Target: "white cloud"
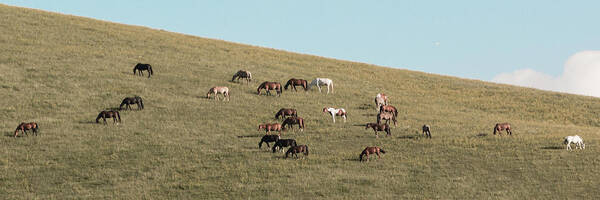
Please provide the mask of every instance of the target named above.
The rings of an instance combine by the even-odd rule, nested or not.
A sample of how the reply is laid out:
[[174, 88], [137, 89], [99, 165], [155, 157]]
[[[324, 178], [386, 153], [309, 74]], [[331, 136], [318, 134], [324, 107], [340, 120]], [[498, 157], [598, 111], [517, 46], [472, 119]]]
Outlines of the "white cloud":
[[575, 54], [568, 59], [565, 64], [563, 73], [556, 77], [530, 69], [522, 69], [514, 71], [510, 73], [502, 73], [494, 77], [492, 81], [496, 82], [548, 90], [571, 93], [591, 96], [600, 97], [600, 51], [583, 51]]

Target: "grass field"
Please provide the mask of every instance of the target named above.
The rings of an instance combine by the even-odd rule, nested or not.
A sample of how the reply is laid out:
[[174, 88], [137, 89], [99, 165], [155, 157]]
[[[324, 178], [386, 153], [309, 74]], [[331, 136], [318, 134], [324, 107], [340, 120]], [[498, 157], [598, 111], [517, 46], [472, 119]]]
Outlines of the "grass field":
[[[28, 9], [0, 5], [0, 131], [0, 199], [69, 199], [73, 198], [162, 199], [364, 199], [369, 198], [398, 199], [532, 199], [599, 198], [600, 160], [599, 154], [600, 100], [596, 98], [550, 92], [331, 59], [190, 36], [142, 27], [124, 25]], [[256, 130], [259, 123], [276, 122], [273, 114], [282, 107], [294, 107], [305, 120], [307, 129], [303, 132], [287, 131], [281, 137], [296, 139], [299, 144], [308, 144], [311, 154], [305, 159], [283, 159], [283, 153], [272, 153], [257, 146], [263, 133]], [[312, 80], [317, 77], [328, 77], [334, 81], [335, 93], [327, 95], [318, 91], [296, 92], [284, 91], [281, 97], [256, 95], [256, 86], [264, 80], [284, 82], [293, 77]], [[374, 95], [384, 92], [400, 111], [398, 127], [392, 129], [393, 136], [376, 139], [372, 131], [364, 129], [364, 123], [375, 121]], [[117, 107], [124, 97], [138, 95], [144, 98], [145, 111], [121, 111], [123, 123], [119, 125], [93, 123], [98, 111]], [[22, 121], [36, 121], [40, 126], [40, 136], [12, 137], [15, 127]], [[381, 160], [359, 163], [358, 156], [365, 146], [379, 146], [388, 151]], [[217, 102], [204, 97], [209, 88], [218, 85], [230, 87], [231, 102]], [[562, 137], [576, 134], [583, 136], [587, 149], [570, 152], [563, 150]], [[331, 117], [320, 112], [324, 106], [344, 107], [348, 112], [348, 122], [332, 124]], [[231, 76], [239, 69], [251, 70], [255, 80], [248, 85], [230, 82]], [[152, 64], [155, 74], [152, 78], [133, 76], [132, 68], [138, 62]], [[493, 136], [491, 127], [498, 122], [513, 123], [514, 136]], [[423, 124], [431, 124], [433, 139], [426, 139], [418, 134]]]

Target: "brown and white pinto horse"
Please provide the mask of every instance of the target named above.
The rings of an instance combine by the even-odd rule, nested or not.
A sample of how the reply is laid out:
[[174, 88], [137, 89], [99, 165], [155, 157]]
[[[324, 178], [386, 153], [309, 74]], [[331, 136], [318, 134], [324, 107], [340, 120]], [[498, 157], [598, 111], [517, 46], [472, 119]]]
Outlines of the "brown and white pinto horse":
[[300, 131], [303, 131], [304, 127], [305, 129], [304, 119], [300, 117], [289, 117], [285, 119], [282, 124], [282, 128], [285, 129], [286, 125], [291, 129], [292, 129], [294, 124], [298, 124]]
[[262, 83], [261, 83], [258, 88], [257, 90], [257, 94], [260, 95], [261, 90], [264, 89], [266, 90], [266, 94], [269, 95], [271, 95], [270, 90], [274, 90], [277, 92], [277, 96], [280, 96], [282, 92], [282, 87], [280, 83], [276, 82], [270, 82], [266, 81]]
[[18, 137], [17, 136], [20, 130], [23, 134], [27, 135], [27, 130], [32, 130], [35, 135], [37, 136], [37, 131], [39, 127], [36, 122], [31, 122], [27, 123], [21, 122], [17, 127], [14, 133], [14, 137]]
[[376, 108], [376, 109], [380, 109], [380, 106], [384, 105], [388, 105], [388, 100], [387, 96], [383, 93], [378, 93], [375, 98]]
[[96, 119], [96, 123], [99, 123], [99, 119], [102, 118], [104, 121], [105, 126], [107, 124], [106, 119], [107, 118], [113, 118], [113, 124], [119, 122], [117, 123], [121, 123], [121, 120], [119, 112], [117, 111], [109, 110], [111, 111], [104, 110], [106, 111], [101, 111], [98, 115]]
[[277, 131], [280, 133], [277, 135], [281, 135], [282, 127], [282, 125], [278, 123], [271, 124], [267, 123], [265, 124], [260, 124], [258, 127], [258, 131], [262, 130], [263, 128], [266, 132], [266, 134], [268, 134], [272, 131]]
[[366, 156], [365, 160], [368, 161], [369, 161], [369, 155], [372, 154], [376, 154], [379, 159], [381, 159], [380, 154], [380, 153], [384, 154], [386, 153], [382, 148], [378, 147], [374, 146], [376, 147], [366, 147], [362, 152], [359, 157], [360, 162], [364, 161], [363, 160], [363, 156]]
[[292, 78], [290, 79], [289, 79], [284, 87], [285, 90], [287, 90], [289, 85], [291, 85], [294, 90], [297, 91], [296, 86], [302, 86], [302, 87], [306, 92], [307, 88], [307, 80], [302, 79], [298, 79]]
[[378, 131], [382, 131], [386, 132], [386, 137], [389, 136], [391, 136], [391, 133], [390, 128], [388, 124], [371, 123], [367, 123], [365, 129], [371, 128], [373, 129], [375, 133], [377, 138], [378, 138]]
[[226, 98], [228, 102], [230, 99], [230, 95], [228, 87], [222, 86], [216, 86], [214, 87], [209, 89], [209, 90], [206, 95], [207, 98], [210, 98], [210, 95], [213, 94], [214, 94], [214, 99], [217, 100], [218, 100], [218, 94], [223, 94], [223, 100], [224, 102]]
[[309, 153], [308, 146], [306, 145], [300, 145], [298, 146], [292, 146], [287, 150], [285, 158], [287, 159], [289, 154], [291, 153], [293, 158], [294, 155], [298, 160], [298, 153], [303, 153], [305, 158]]
[[252, 81], [252, 76], [251, 72], [243, 70], [240, 70], [233, 76], [231, 81], [234, 82], [234, 80], [237, 78], [238, 83], [240, 78], [245, 79], [247, 84], [251, 81]]
[[340, 116], [344, 119], [344, 123], [346, 122], [347, 114], [347, 113], [344, 108], [338, 108], [340, 109], [332, 108], [326, 108], [326, 107], [322, 109], [323, 113], [328, 113], [332, 116], [333, 122], [334, 124], [335, 122], [335, 116]]
[[297, 113], [296, 109], [290, 108], [282, 108], [275, 114], [275, 118], [278, 119], [281, 115], [282, 119], [286, 117], [287, 116], [293, 116], [297, 117]]
[[389, 120], [392, 120], [394, 124], [395, 128], [397, 126], [397, 122], [396, 117], [394, 114], [385, 112], [380, 112], [377, 116], [377, 123], [381, 123], [382, 120], [386, 120], [386, 124], [389, 124]]
[[494, 131], [493, 133], [495, 136], [497, 131], [499, 135], [500, 134], [502, 133], [500, 132], [506, 130], [507, 134], [512, 135], [511, 126], [509, 123], [497, 123], [494, 127]]
[[382, 112], [384, 112], [393, 113], [396, 118], [398, 116], [398, 112], [396, 108], [396, 107], [389, 105], [381, 105], [379, 109], [380, 114]]

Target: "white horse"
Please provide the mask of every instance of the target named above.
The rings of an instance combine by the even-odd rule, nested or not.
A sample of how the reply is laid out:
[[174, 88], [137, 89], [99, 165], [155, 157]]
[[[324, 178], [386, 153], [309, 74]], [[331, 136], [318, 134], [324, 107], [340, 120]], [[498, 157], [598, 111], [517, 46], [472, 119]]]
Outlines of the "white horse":
[[229, 97], [229, 91], [228, 87], [220, 86], [222, 87], [216, 86], [217, 87], [210, 88], [206, 95], [208, 99], [211, 96], [209, 95], [214, 94], [215, 101], [216, 100], [218, 100], [218, 95], [216, 95], [220, 93], [224, 96], [223, 100], [224, 102], [226, 98], [228, 102], [230, 100]]
[[312, 81], [308, 86], [308, 89], [311, 89], [311, 87], [316, 85], [318, 87], [319, 91], [320, 93], [321, 91], [321, 87], [319, 86], [323, 86], [326, 85], [327, 87], [327, 94], [329, 94], [329, 88], [331, 85], [331, 91], [333, 94], [333, 83], [331, 79], [325, 78], [317, 78], [313, 80]]
[[585, 145], [581, 137], [577, 135], [573, 136], [566, 136], [564, 141], [563, 143], [567, 145], [567, 150], [572, 149], [570, 145], [571, 143], [575, 143], [576, 145], [576, 150], [577, 148], [581, 149], [585, 149]]
[[323, 108], [323, 113], [330, 113], [332, 117], [333, 121], [334, 124], [335, 122], [335, 116], [341, 116], [344, 120], [344, 124], [346, 121], [347, 114], [344, 108], [338, 108], [340, 109], [333, 108], [329, 107], [331, 108]]
[[380, 107], [383, 105], [388, 105], [388, 100], [387, 96], [383, 93], [378, 93], [375, 98], [376, 108], [379, 112]]

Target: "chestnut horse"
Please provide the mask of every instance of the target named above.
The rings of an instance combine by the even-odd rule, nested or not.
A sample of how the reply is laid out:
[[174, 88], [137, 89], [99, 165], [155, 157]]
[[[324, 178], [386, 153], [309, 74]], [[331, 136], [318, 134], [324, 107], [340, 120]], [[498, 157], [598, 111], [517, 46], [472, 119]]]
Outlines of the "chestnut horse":
[[294, 90], [297, 91], [296, 86], [302, 86], [305, 91], [307, 90], [307, 80], [302, 79], [298, 79], [292, 78], [290, 79], [289, 79], [284, 87], [285, 90], [288, 90], [288, 86], [290, 86], [291, 85]]
[[308, 147], [307, 145], [301, 145], [297, 146], [293, 146], [288, 149], [285, 155], [286, 155], [285, 158], [287, 159], [289, 154], [291, 153], [293, 158], [294, 155], [298, 160], [298, 153], [303, 153], [305, 157], [308, 156], [309, 152]]
[[206, 95], [208, 99], [211, 96], [209, 95], [214, 94], [214, 99], [217, 100], [218, 100], [218, 94], [223, 94], [223, 100], [224, 102], [226, 98], [228, 102], [230, 99], [230, 95], [228, 87], [220, 86], [215, 86], [217, 87], [210, 88]]
[[375, 98], [376, 108], [377, 109], [381, 109], [379, 108], [383, 105], [388, 105], [388, 100], [387, 96], [383, 93], [378, 93]]
[[257, 94], [260, 95], [261, 90], [264, 89], [266, 90], [266, 94], [269, 95], [271, 95], [270, 90], [274, 90], [277, 92], [277, 96], [281, 96], [282, 90], [281, 84], [277, 82], [270, 82], [266, 81], [262, 83], [261, 83], [258, 88], [257, 90]]
[[251, 81], [252, 81], [252, 76], [251, 72], [243, 70], [239, 70], [235, 75], [234, 74], [231, 81], [234, 82], [234, 80], [237, 78], [238, 83], [240, 78], [245, 79], [247, 84]]
[[22, 122], [17, 126], [17, 127], [14, 133], [14, 137], [18, 137], [17, 136], [20, 130], [23, 134], [27, 135], [27, 130], [32, 130], [35, 135], [37, 136], [37, 131], [39, 127], [37, 123], [33, 122], [26, 123]]
[[396, 118], [394, 114], [385, 112], [382, 112], [377, 115], [377, 123], [381, 123], [382, 120], [386, 120], [386, 124], [389, 124], [389, 120], [392, 120], [394, 124], [395, 128], [397, 126], [397, 122]]
[[283, 122], [282, 126], [284, 129], [287, 124], [291, 130], [294, 124], [298, 124], [300, 131], [303, 131], [304, 127], [305, 129], [304, 119], [300, 117], [287, 117]]
[[425, 135], [427, 136], [425, 137], [431, 138], [430, 127], [429, 125], [423, 125], [422, 129], [422, 133]]
[[117, 123], [121, 123], [121, 120], [119, 112], [117, 111], [109, 110], [111, 111], [104, 110], [106, 111], [101, 111], [98, 115], [96, 119], [96, 123], [99, 123], [99, 119], [102, 118], [104, 121], [105, 126], [107, 124], [106, 119], [107, 118], [113, 118], [113, 124], [119, 122]]
[[141, 76], [143, 76], [143, 72], [141, 71], [147, 70], [148, 72], [148, 77], [149, 79], [152, 74], [153, 76], [153, 71], [151, 65], [149, 64], [147, 64], [137, 63], [133, 70], [134, 75], [136, 74], [136, 70], [138, 71], [138, 75]]
[[266, 135], [262, 137], [261, 140], [258, 145], [259, 145], [259, 149], [262, 148], [262, 144], [265, 143], [267, 144], [267, 147], [271, 147], [269, 145], [270, 142], [277, 142], [280, 138], [280, 136], [278, 135]]
[[267, 124], [260, 124], [258, 127], [258, 131], [262, 130], [263, 129], [265, 130], [267, 135], [272, 131], [277, 131], [280, 133], [277, 135], [281, 135], [282, 127], [282, 125], [278, 123], [271, 124], [265, 123]]
[[340, 116], [344, 119], [344, 123], [346, 122], [347, 114], [344, 108], [338, 108], [340, 109], [332, 108], [323, 108], [323, 113], [327, 113], [331, 114], [333, 121], [334, 124], [335, 122], [335, 116]]
[[367, 123], [365, 129], [371, 128], [373, 129], [375, 133], [377, 138], [378, 138], [378, 131], [382, 131], [386, 132], [386, 137], [389, 136], [391, 136], [391, 133], [390, 128], [388, 124], [371, 123]]
[[366, 161], [369, 161], [369, 155], [372, 154], [376, 154], [379, 159], [381, 159], [380, 154], [380, 153], [384, 154], [386, 153], [382, 148], [378, 147], [374, 146], [376, 147], [366, 147], [362, 152], [359, 157], [360, 162], [364, 161], [363, 160], [363, 156], [366, 156]]
[[380, 114], [382, 112], [384, 112], [393, 113], [396, 118], [398, 116], [398, 112], [396, 108], [396, 107], [389, 105], [381, 105], [379, 109]]
[[281, 115], [282, 119], [286, 117], [287, 116], [293, 116], [297, 117], [297, 111], [295, 109], [291, 108], [282, 108], [275, 114], [275, 118], [278, 119]]
[[500, 133], [501, 135], [501, 131], [506, 130], [507, 134], [512, 135], [511, 127], [509, 123], [497, 123], [494, 127], [494, 131], [493, 133], [495, 136], [497, 131], [499, 135]]
[[126, 108], [131, 110], [131, 104], [136, 104], [138, 109], [139, 110], [144, 109], [143, 101], [141, 97], [137, 96], [133, 96], [135, 97], [127, 97], [123, 99], [121, 104], [120, 105], [119, 110], [122, 110], [122, 108], [125, 104]]

